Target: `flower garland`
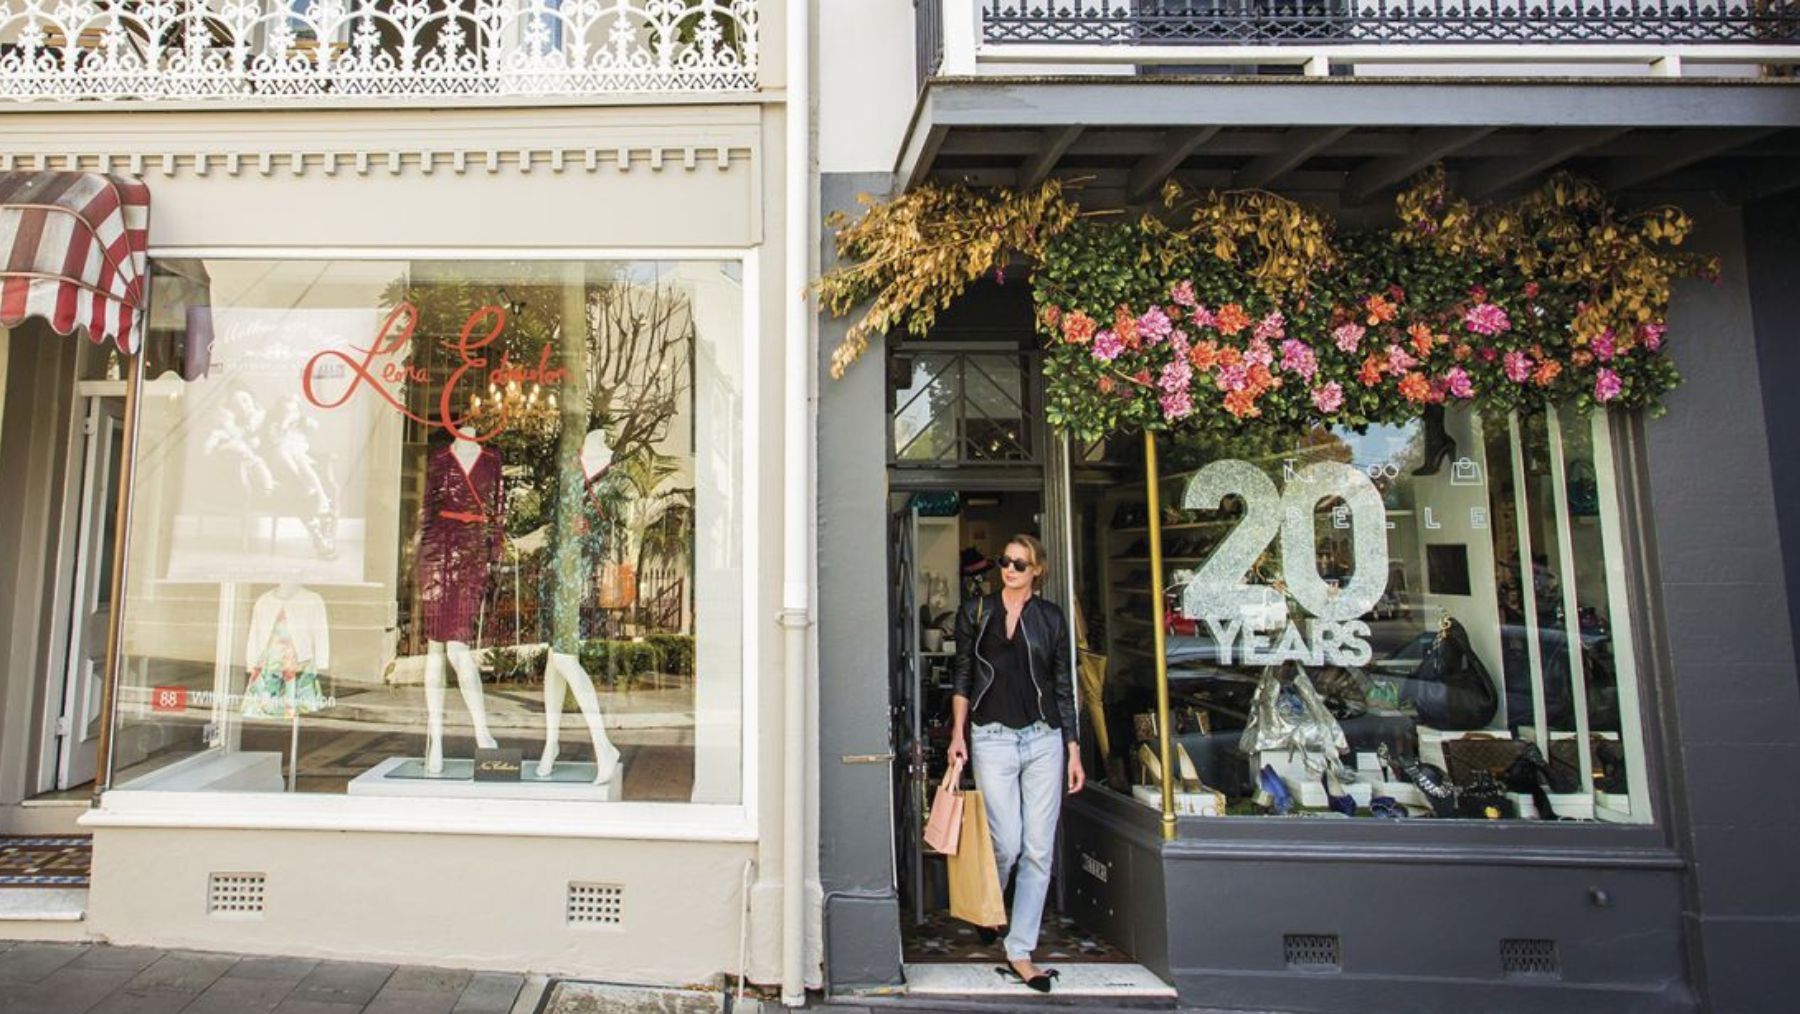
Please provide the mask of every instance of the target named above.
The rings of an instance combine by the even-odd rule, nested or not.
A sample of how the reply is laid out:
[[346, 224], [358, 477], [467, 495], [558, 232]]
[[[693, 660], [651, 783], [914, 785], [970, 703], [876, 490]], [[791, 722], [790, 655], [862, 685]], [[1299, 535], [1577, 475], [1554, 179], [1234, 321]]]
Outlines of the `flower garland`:
[[[1692, 228], [1685, 214], [1665, 207], [1625, 217], [1591, 184], [1561, 175], [1513, 204], [1477, 207], [1452, 198], [1436, 170], [1399, 197], [1397, 227], [1336, 238], [1324, 218], [1272, 194], [1207, 194], [1180, 226], [1147, 216], [1138, 222], [1103, 221], [1073, 213], [1045, 214], [1042, 200], [1032, 204], [1034, 228], [1053, 221], [1053, 233], [1035, 232], [1037, 325], [1046, 346], [1047, 414], [1052, 425], [1090, 437], [1132, 429], [1183, 428], [1229, 436], [1257, 428], [1397, 423], [1420, 415], [1428, 405], [1476, 404], [1503, 409], [1566, 403], [1660, 411], [1660, 398], [1680, 381], [1667, 352], [1666, 314], [1675, 278], [1717, 276], [1712, 259], [1674, 251]], [[1183, 195], [1170, 187], [1165, 202], [1176, 209]]]

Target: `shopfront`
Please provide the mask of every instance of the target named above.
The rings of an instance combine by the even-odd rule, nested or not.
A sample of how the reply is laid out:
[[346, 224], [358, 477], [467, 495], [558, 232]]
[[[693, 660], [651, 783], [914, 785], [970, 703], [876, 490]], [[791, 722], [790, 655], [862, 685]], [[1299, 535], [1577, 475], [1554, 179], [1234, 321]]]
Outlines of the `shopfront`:
[[[1771, 1009], [1704, 966], [1736, 967], [1717, 941], [1751, 939], [1736, 905], [1776, 920], [1793, 905], [1694, 857], [1721, 842], [1709, 827], [1738, 813], [1738, 855], [1767, 857], [1778, 832], [1754, 800], [1788, 796], [1767, 776], [1718, 768], [1715, 757], [1792, 753], [1785, 736], [1743, 709], [1794, 715], [1788, 566], [1749, 547], [1781, 542], [1771, 479], [1783, 361], [1766, 352], [1767, 277], [1796, 253], [1767, 230], [1793, 219], [1792, 199], [1737, 207], [1700, 188], [1678, 195], [1690, 248], [1720, 259], [1719, 282], [1673, 281], [1673, 300], [1630, 325], [1584, 331], [1594, 302], [1563, 303], [1528, 271], [1495, 281], [1496, 246], [1454, 272], [1395, 253], [1393, 278], [1360, 261], [1397, 219], [1462, 204], [1397, 198], [1309, 232], [1341, 195], [1190, 190], [1169, 204], [1119, 204], [1117, 185], [1151, 190], [1110, 146], [1142, 145], [1144, 163], [1163, 165], [1140, 125], [1006, 133], [984, 126], [934, 135], [909, 189], [878, 173], [827, 179], [827, 206], [842, 209], [840, 265], [879, 264], [883, 208], [941, 217], [907, 239], [923, 246], [977, 219], [1014, 252], [975, 272], [925, 326], [906, 302], [856, 362], [860, 315], [894, 292], [875, 282], [823, 321], [821, 436], [821, 484], [821, 693], [841, 732], [823, 743], [825, 827], [865, 812], [869, 735], [885, 718], [854, 697], [855, 674], [881, 664], [932, 671], [906, 624], [944, 611], [922, 596], [895, 613], [888, 659], [868, 644], [833, 646], [830, 632], [892, 608], [845, 579], [883, 560], [830, 518], [860, 509], [882, 446], [891, 489], [915, 474], [898, 450], [919, 424], [901, 410], [928, 386], [934, 409], [955, 393], [919, 365], [985, 353], [1027, 371], [1016, 399], [941, 417], [947, 434], [1014, 430], [1057, 445], [1035, 457], [1039, 518], [1073, 620], [1089, 787], [1064, 805], [1054, 898], [1061, 916], [1102, 947], [1038, 957], [1065, 970], [1096, 959], [1142, 964], [1192, 1005], [1250, 1009]], [[928, 918], [933, 877], [900, 864], [892, 901], [840, 822], [826, 913], [827, 975], [844, 990], [929, 981], [916, 924], [958, 941], [956, 926]], [[1008, 176], [1016, 147], [1039, 137], [1065, 168], [1081, 212], [1066, 220], [1028, 186], [1016, 233], [1002, 211], [1014, 191], [955, 187]], [[1351, 265], [1353, 292], [1318, 285], [1283, 303], [1233, 272], [1272, 271], [1269, 249], [1301, 250], [1309, 236]], [[908, 503], [922, 531], [944, 531], [942, 489], [990, 487], [1003, 461], [949, 462]], [[1170, 132], [1169, 141], [1220, 138], [1199, 178], [1242, 178], [1267, 160], [1227, 158], [1268, 128], [1251, 123]], [[907, 786], [936, 784], [945, 723], [928, 711], [915, 736], [894, 733]], [[996, 83], [990, 120], [1067, 117], [1079, 87], [1047, 86], [1041, 111], [1014, 110], [1033, 86]], [[950, 86], [945, 122], [977, 121], [982, 85]], [[1092, 98], [1181, 94], [1185, 84], [1130, 89], [1091, 82]], [[907, 278], [932, 296], [957, 272], [935, 262]], [[1234, 198], [1281, 209], [1234, 233]], [[965, 495], [953, 531], [964, 540], [984, 522]], [[1217, 229], [1184, 246], [1189, 214]], [[1655, 362], [1671, 351], [1682, 368], [1679, 384]], [[902, 603], [912, 572], [889, 567]]]
[[[773, 923], [749, 946], [768, 791], [758, 778], [781, 741], [762, 724], [775, 645], [751, 618], [767, 613], [776, 545], [754, 533], [772, 490], [770, 316], [767, 228], [778, 221], [762, 161], [773, 121], [749, 104], [690, 107], [655, 117], [593, 108], [541, 108], [510, 124], [507, 110], [380, 111], [223, 112], [8, 114], [6, 159], [14, 168], [137, 170], [152, 196], [141, 354], [115, 358], [122, 525], [96, 551], [99, 601], [118, 583], [117, 660], [95, 751], [97, 805], [79, 818], [95, 853], [85, 931], [116, 943], [586, 974], [649, 982], [703, 982], [758, 962], [776, 979]], [[69, 153], [71, 122], [89, 139]]]

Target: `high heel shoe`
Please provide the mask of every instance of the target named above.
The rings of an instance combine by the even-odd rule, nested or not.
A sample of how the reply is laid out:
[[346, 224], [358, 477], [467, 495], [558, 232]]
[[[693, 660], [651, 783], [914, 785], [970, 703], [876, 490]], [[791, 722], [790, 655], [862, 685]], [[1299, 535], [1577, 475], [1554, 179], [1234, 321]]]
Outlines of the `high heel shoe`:
[[1147, 744], [1139, 744], [1137, 755], [1141, 771], [1141, 784], [1156, 786], [1161, 786], [1163, 779], [1163, 769], [1157, 754], [1151, 750]]
[[1410, 473], [1415, 476], [1429, 476], [1437, 473], [1445, 461], [1454, 455], [1456, 448], [1455, 440], [1447, 432], [1445, 425], [1445, 408], [1441, 405], [1428, 404], [1424, 411], [1424, 437], [1423, 462]]
[[1010, 978], [1040, 993], [1049, 993], [1052, 988], [1052, 981], [1060, 975], [1055, 969], [1042, 971], [1028, 979], [1021, 975], [1011, 964], [1010, 959], [1007, 964], [997, 967], [995, 971], [1003, 977]]
[[1379, 761], [1391, 768], [1398, 768], [1426, 798], [1435, 815], [1439, 817], [1450, 817], [1455, 815], [1456, 793], [1442, 769], [1430, 764], [1425, 764], [1410, 756], [1395, 758], [1391, 755], [1386, 744], [1381, 744], [1377, 750]]
[[1328, 767], [1322, 776], [1322, 783], [1325, 789], [1329, 809], [1347, 816], [1354, 816], [1357, 808], [1356, 801], [1346, 790], [1341, 780], [1335, 771]]
[[1204, 785], [1198, 773], [1196, 764], [1186, 749], [1184, 744], [1177, 742], [1175, 746], [1181, 789], [1184, 793], [1198, 793], [1204, 791]]
[[1259, 780], [1260, 790], [1256, 795], [1254, 800], [1257, 805], [1269, 810], [1278, 815], [1287, 815], [1293, 807], [1293, 799], [1284, 781], [1272, 766], [1264, 765], [1259, 772]]

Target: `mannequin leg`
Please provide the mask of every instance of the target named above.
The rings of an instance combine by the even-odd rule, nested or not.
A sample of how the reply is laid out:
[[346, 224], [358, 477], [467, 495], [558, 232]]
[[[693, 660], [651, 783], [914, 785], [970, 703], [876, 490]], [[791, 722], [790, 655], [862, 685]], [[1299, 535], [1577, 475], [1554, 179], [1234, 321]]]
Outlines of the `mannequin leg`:
[[497, 742], [489, 730], [480, 680], [479, 667], [468, 644], [453, 640], [447, 644], [447, 654], [450, 665], [456, 673], [459, 690], [471, 717], [478, 745], [485, 749], [497, 748]]
[[443, 751], [442, 747], [446, 680], [444, 669], [445, 665], [445, 647], [443, 642], [429, 640], [425, 665], [425, 694], [428, 724], [426, 754], [426, 771], [432, 774], [441, 773], [443, 765]]
[[565, 695], [565, 684], [561, 667], [554, 662], [555, 653], [550, 653], [545, 662], [543, 685], [545, 719], [546, 727], [543, 753], [536, 769], [540, 777], [547, 777], [552, 773], [559, 750], [560, 724]]
[[599, 702], [591, 679], [574, 654], [551, 652], [548, 659], [547, 669], [557, 668], [572, 689], [590, 730], [593, 743], [597, 769], [595, 780], [597, 784], [612, 781], [620, 753], [610, 742], [605, 730]]

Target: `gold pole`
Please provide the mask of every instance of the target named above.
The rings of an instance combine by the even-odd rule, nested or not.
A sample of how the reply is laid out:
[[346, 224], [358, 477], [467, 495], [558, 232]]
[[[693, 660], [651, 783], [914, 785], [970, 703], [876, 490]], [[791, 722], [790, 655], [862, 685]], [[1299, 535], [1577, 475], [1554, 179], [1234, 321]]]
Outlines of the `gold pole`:
[[98, 807], [103, 793], [111, 788], [113, 727], [120, 679], [127, 548], [130, 544], [130, 506], [135, 475], [135, 461], [138, 424], [138, 389], [141, 384], [144, 352], [141, 348], [138, 352], [127, 357], [128, 364], [123, 412], [123, 430], [119, 460], [115, 464], [119, 476], [114, 525], [113, 558], [108, 565], [111, 571], [111, 590], [105, 652], [103, 657], [100, 732], [97, 744], [97, 764], [91, 803]]
[[1166, 841], [1177, 838], [1177, 820], [1175, 812], [1172, 744], [1170, 718], [1170, 695], [1167, 669], [1163, 561], [1161, 532], [1160, 477], [1154, 433], [1146, 428], [1144, 437], [1151, 578], [1151, 598], [1153, 606], [1153, 639], [1156, 674], [1159, 743], [1161, 770], [1162, 836]]

